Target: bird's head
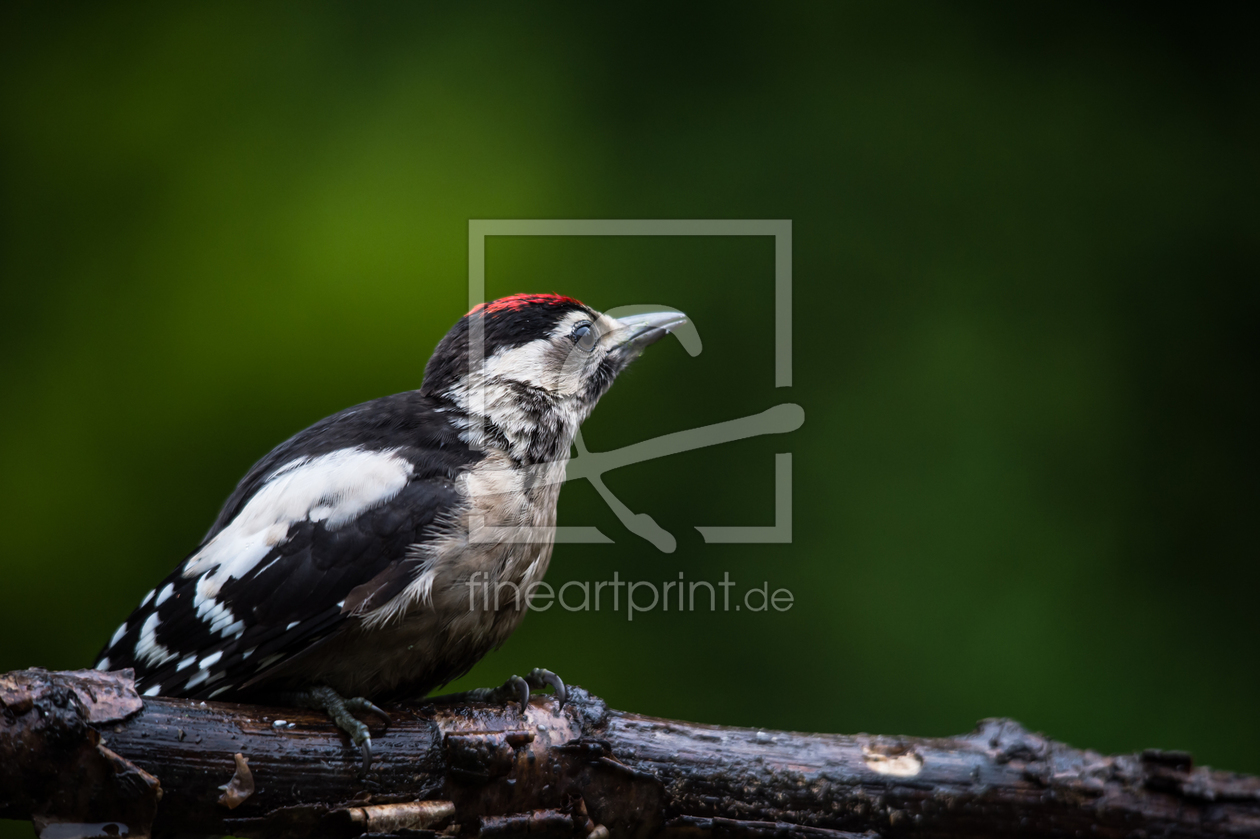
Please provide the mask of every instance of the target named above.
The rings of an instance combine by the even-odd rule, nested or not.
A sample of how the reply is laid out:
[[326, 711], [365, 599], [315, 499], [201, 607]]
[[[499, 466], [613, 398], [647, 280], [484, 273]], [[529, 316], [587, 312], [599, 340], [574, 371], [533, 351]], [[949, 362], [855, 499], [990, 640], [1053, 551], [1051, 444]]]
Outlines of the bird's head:
[[519, 459], [538, 461], [565, 458], [577, 427], [587, 416], [621, 371], [649, 345], [687, 321], [682, 313], [667, 311], [611, 318], [572, 298], [550, 294], [519, 294], [476, 306], [455, 325], [439, 343], [427, 365], [421, 392], [449, 400], [473, 420], [479, 430], [469, 430], [470, 442], [503, 446]]

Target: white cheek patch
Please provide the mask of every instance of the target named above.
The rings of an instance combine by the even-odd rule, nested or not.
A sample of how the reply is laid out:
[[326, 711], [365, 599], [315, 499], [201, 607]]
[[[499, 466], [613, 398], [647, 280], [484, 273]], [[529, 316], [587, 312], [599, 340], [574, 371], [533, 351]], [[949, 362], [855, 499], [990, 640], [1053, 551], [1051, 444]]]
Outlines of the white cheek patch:
[[[465, 442], [478, 445], [486, 444], [486, 430], [483, 420], [490, 422], [507, 441], [509, 450], [518, 458], [529, 457], [539, 441], [540, 405], [545, 406], [548, 429], [560, 440], [556, 449], [567, 451], [566, 442], [594, 405], [577, 398], [586, 392], [593, 372], [603, 362], [616, 340], [608, 337], [622, 328], [619, 322], [602, 314], [582, 310], [569, 312], [554, 325], [548, 335], [512, 348], [501, 349], [488, 355], [481, 366], [456, 382], [442, 394], [469, 415], [471, 419], [452, 418]], [[584, 350], [573, 338], [574, 327], [583, 322], [589, 323], [597, 334], [594, 346]], [[543, 401], [522, 400], [521, 385], [537, 390]]]
[[522, 383], [532, 387], [547, 389], [554, 387], [554, 369], [557, 353], [555, 344], [551, 338], [542, 338], [512, 348], [500, 350], [484, 360], [484, 377], [488, 380], [503, 379]]
[[615, 323], [602, 315], [592, 320], [592, 315], [583, 311], [575, 311], [565, 315], [547, 336], [516, 347], [501, 350], [486, 358], [484, 364], [484, 380], [492, 383], [495, 379], [508, 380], [560, 394], [573, 392], [580, 386], [582, 375], [592, 358], [594, 352], [579, 348], [571, 337], [574, 329], [579, 323], [591, 322], [594, 329], [602, 335], [615, 328]]
[[414, 467], [394, 450], [368, 451], [356, 447], [338, 450], [318, 457], [296, 459], [274, 472], [230, 523], [189, 560], [182, 573], [187, 578], [199, 576], [193, 601], [199, 617], [210, 624], [210, 631], [226, 635], [243, 633], [244, 624], [226, 606], [215, 599], [227, 580], [240, 578], [252, 571], [275, 546], [287, 540], [290, 527], [304, 521], [322, 522], [327, 529], [336, 530], [363, 513], [392, 499], [405, 487]]

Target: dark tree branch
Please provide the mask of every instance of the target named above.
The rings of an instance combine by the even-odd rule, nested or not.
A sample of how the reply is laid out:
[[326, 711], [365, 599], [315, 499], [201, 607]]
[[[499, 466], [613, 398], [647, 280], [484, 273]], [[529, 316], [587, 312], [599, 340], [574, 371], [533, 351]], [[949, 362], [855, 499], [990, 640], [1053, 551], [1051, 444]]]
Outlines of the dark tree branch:
[[950, 739], [803, 734], [718, 727], [662, 720], [616, 711], [579, 689], [561, 712], [552, 697], [536, 697], [523, 717], [517, 707], [396, 705], [390, 729], [375, 728], [372, 772], [361, 778], [358, 753], [323, 715], [305, 711], [135, 696], [129, 673], [29, 671], [0, 675], [0, 817], [33, 820], [42, 836], [174, 834], [347, 837], [362, 835], [461, 836], [647, 837], [664, 834], [677, 839], [717, 836], [835, 839], [862, 832], [911, 837], [1068, 836], [1260, 836], [1260, 779], [1194, 767], [1183, 753], [1158, 752], [1110, 757], [1056, 743], [1006, 720], [986, 720], [972, 734]]

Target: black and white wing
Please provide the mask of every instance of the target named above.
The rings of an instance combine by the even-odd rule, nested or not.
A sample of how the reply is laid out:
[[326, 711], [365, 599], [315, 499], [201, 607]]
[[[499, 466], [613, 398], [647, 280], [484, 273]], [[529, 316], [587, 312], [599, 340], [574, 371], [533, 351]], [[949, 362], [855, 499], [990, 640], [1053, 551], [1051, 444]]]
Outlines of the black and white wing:
[[434, 536], [435, 525], [461, 501], [455, 480], [476, 456], [459, 442], [451, 425], [424, 398], [410, 392], [336, 414], [287, 441], [258, 463], [240, 484], [204, 541], [120, 626], [99, 657], [97, 669], [135, 668], [138, 688], [143, 694], [210, 698], [235, 692], [319, 643], [352, 616], [353, 606], [370, 595], [374, 605], [384, 602], [410, 583], [408, 548]]

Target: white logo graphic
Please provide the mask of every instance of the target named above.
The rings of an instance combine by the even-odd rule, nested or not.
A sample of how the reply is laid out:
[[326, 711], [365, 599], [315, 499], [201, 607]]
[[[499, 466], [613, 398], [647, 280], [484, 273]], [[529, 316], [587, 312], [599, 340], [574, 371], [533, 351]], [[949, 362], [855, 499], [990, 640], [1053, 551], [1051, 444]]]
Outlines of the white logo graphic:
[[[485, 238], [495, 236], [773, 236], [775, 243], [775, 388], [792, 386], [791, 317], [791, 220], [469, 220], [469, 309], [485, 301]], [[588, 479], [626, 528], [668, 554], [676, 549], [676, 537], [659, 526], [649, 514], [633, 512], [610, 491], [601, 479], [604, 473], [623, 466], [755, 436], [790, 433], [800, 427], [805, 419], [802, 407], [786, 401], [760, 413], [657, 437], [608, 452], [588, 452], [580, 431], [575, 438], [576, 455], [568, 463], [565, 480]], [[775, 524], [771, 526], [697, 526], [706, 543], [791, 543], [792, 453], [775, 454]], [[570, 543], [610, 543], [614, 541], [594, 527], [556, 527], [554, 541]], [[695, 324], [688, 324], [674, 333], [691, 357], [698, 355], [703, 347]], [[660, 306], [634, 305], [606, 311], [612, 316], [662, 310]], [[496, 529], [474, 522], [473, 539], [499, 539]], [[472, 363], [477, 364], [484, 358], [484, 346], [475, 346], [481, 330], [475, 330], [470, 348]], [[527, 533], [516, 527], [516, 538], [531, 539]]]

